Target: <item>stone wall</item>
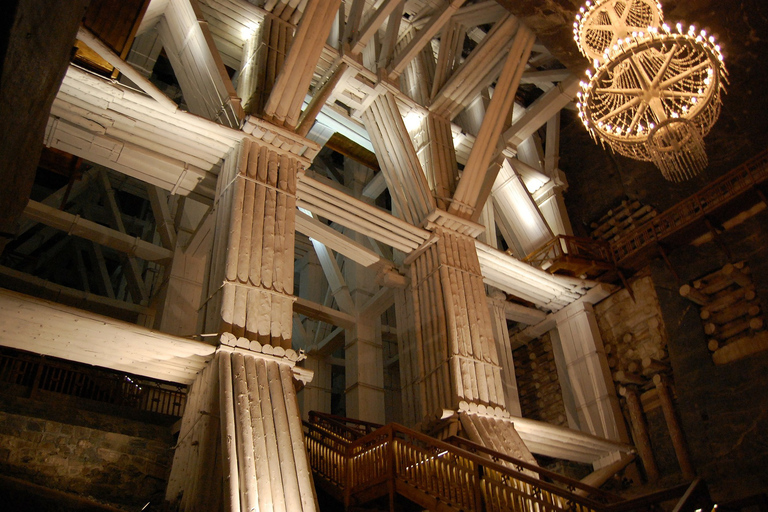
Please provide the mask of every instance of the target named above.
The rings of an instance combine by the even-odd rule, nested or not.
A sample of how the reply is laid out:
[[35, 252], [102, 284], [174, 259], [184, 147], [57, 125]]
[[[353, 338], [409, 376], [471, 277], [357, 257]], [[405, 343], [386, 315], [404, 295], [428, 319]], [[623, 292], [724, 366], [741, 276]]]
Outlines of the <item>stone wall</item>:
[[[156, 424], [104, 414], [78, 407], [78, 401], [41, 392], [39, 401], [16, 396], [0, 395], [0, 473], [51, 488], [138, 510], [148, 502], [159, 505], [163, 499], [172, 453], [173, 442], [169, 420]], [[107, 411], [110, 407], [100, 404], [94, 408]]]
[[761, 352], [725, 365], [715, 365], [707, 346], [707, 337], [701, 322], [699, 307], [679, 295], [680, 284], [690, 282], [723, 267], [728, 262], [746, 261], [751, 268], [756, 293], [764, 312], [768, 304], [768, 213], [762, 212], [740, 225], [717, 235], [717, 243], [709, 243], [699, 247], [685, 246], [667, 253], [671, 268], [662, 260], [654, 260], [651, 265], [652, 276], [663, 314], [669, 341], [668, 350], [675, 380], [679, 411], [695, 469], [706, 481], [715, 500], [728, 501], [768, 492], [768, 365], [768, 352]]
[[550, 337], [548, 333], [513, 352], [514, 363], [522, 414], [523, 417], [542, 421], [556, 425], [567, 426], [567, 420]]

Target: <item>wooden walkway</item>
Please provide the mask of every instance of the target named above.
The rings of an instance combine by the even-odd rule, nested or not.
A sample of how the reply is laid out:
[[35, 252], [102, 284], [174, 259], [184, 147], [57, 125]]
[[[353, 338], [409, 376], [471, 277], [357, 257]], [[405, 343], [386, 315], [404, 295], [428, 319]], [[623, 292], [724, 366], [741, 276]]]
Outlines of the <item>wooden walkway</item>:
[[305, 423], [305, 441], [316, 484], [344, 505], [346, 511], [389, 497], [389, 510], [401, 510], [404, 504], [395, 505], [397, 497], [404, 497], [421, 509], [462, 512], [483, 511], [547, 512], [625, 512], [657, 509], [661, 501], [678, 500], [676, 511], [691, 512], [697, 509], [710, 510], [712, 505], [702, 480], [625, 502], [619, 497], [530, 464], [487, 449], [463, 439], [451, 438], [443, 442], [393, 423], [374, 430], [372, 424], [310, 412], [310, 421]]

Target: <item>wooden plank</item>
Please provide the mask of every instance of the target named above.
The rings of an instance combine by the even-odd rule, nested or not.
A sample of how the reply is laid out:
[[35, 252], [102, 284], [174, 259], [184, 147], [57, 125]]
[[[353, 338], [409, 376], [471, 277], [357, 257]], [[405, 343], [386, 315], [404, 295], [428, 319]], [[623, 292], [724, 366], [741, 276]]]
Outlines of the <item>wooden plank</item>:
[[293, 311], [313, 319], [328, 323], [346, 329], [352, 329], [356, 324], [356, 318], [352, 315], [342, 312], [303, 298], [297, 297], [293, 305]]
[[173, 258], [173, 252], [140, 239], [120, 232], [71, 214], [41, 204], [35, 201], [30, 201], [24, 212], [25, 216], [47, 225], [67, 232], [72, 235], [78, 236], [107, 246], [124, 253], [133, 255], [148, 261], [166, 262]]
[[446, 4], [436, 13], [432, 15], [429, 21], [424, 27], [417, 31], [415, 35], [408, 45], [399, 52], [387, 69], [389, 79], [394, 81], [404, 71], [406, 67], [413, 59], [432, 39], [443, 27], [450, 20], [451, 16], [464, 4], [465, 0], [451, 0]]
[[381, 257], [370, 249], [314, 218], [300, 211], [296, 211], [296, 230], [321, 243], [327, 247], [366, 267], [372, 266], [383, 261]]
[[0, 290], [0, 317], [4, 318], [0, 332], [0, 344], [6, 346], [127, 372], [143, 376], [185, 384], [191, 383], [215, 350], [214, 346], [200, 342], [177, 337], [92, 313], [5, 290]]

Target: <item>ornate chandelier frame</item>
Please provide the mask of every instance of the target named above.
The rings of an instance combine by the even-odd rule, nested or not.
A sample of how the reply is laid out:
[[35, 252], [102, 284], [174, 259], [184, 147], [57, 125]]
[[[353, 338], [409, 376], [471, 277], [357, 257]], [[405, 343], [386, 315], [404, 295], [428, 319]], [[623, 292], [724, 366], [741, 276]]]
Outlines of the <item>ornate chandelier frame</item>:
[[[691, 25], [685, 33], [681, 24], [677, 24], [675, 33], [666, 24], [638, 27], [642, 22], [657, 23], [662, 21], [661, 6], [652, 0], [599, 0], [595, 3], [587, 2], [574, 25], [575, 38], [582, 52], [594, 60], [595, 69], [586, 71], [588, 81], [581, 81], [582, 90], [578, 94], [579, 116], [592, 137], [621, 155], [644, 161], [654, 161], [668, 180], [677, 181], [693, 176], [705, 168], [708, 163], [702, 139], [711, 129], [720, 114], [722, 90], [728, 78], [720, 48], [713, 37]], [[683, 153], [674, 157], [673, 152]]]

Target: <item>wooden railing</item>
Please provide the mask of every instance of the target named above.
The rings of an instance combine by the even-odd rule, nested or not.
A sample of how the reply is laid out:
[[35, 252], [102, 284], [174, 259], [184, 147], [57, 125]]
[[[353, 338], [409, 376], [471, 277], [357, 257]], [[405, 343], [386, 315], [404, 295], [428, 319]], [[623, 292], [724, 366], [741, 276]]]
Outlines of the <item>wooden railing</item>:
[[[683, 486], [631, 501], [622, 501], [618, 497], [510, 457], [496, 453], [463, 440], [452, 439], [454, 444], [440, 441], [396, 424], [390, 424], [352, 442], [341, 439], [336, 433], [327, 431], [323, 425], [305, 423], [305, 438], [311, 464], [318, 483], [347, 507], [361, 504], [384, 495], [397, 493], [426, 508], [458, 511], [575, 512], [625, 512], [655, 509], [659, 502], [683, 497], [690, 486]], [[689, 512], [689, 508], [681, 505], [678, 512]], [[507, 467], [503, 463], [513, 464], [514, 469]]]
[[711, 183], [698, 192], [633, 230], [621, 236], [610, 244], [614, 260], [619, 264], [625, 259], [651, 244], [655, 244], [668, 236], [728, 203], [747, 190], [768, 179], [768, 151], [764, 151]]
[[320, 426], [329, 432], [331, 432], [348, 441], [354, 441], [382, 427], [383, 425], [319, 412], [311, 410], [308, 414], [310, 423]]
[[0, 354], [0, 383], [26, 387], [33, 398], [41, 391], [55, 393], [167, 415], [180, 417], [183, 413], [186, 400], [186, 391], [183, 387], [170, 385], [122, 373], [108, 371], [74, 363], [55, 360], [17, 351], [3, 350]]
[[566, 257], [577, 258], [584, 260], [597, 262], [612, 265], [613, 262], [610, 247], [606, 242], [596, 240], [589, 238], [585, 238], [562, 235], [558, 235], [544, 245], [525, 257], [524, 261], [538, 268], [542, 268]]

